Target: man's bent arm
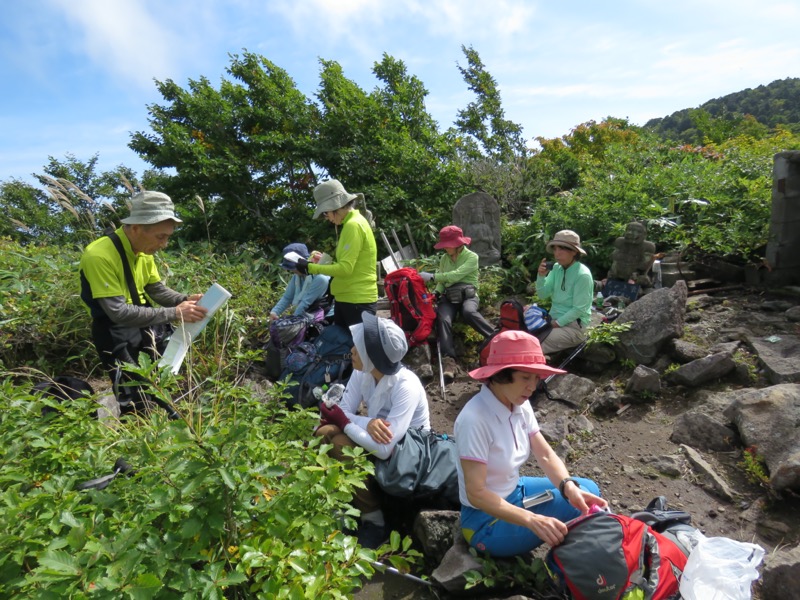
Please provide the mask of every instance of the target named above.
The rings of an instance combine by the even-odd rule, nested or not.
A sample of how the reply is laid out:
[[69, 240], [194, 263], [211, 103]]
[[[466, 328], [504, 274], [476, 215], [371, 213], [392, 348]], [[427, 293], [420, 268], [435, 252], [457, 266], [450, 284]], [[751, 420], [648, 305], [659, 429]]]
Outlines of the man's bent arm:
[[148, 296], [162, 307], [174, 307], [188, 299], [187, 295], [175, 291], [169, 288], [160, 281], [158, 282], [149, 284], [144, 287], [145, 291]]
[[95, 299], [112, 322], [125, 327], [142, 327], [174, 321], [177, 317], [177, 312], [175, 308], [167, 308], [140, 306], [128, 304], [124, 296], [113, 296], [115, 297], [99, 298]]

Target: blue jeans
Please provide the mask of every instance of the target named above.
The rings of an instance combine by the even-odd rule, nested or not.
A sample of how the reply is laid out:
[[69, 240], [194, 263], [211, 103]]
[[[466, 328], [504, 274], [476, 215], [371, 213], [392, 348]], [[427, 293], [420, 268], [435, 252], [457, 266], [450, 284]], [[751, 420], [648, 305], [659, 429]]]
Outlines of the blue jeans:
[[[487, 553], [495, 557], [505, 557], [518, 555], [533, 550], [544, 542], [530, 529], [503, 521], [475, 508], [461, 505], [461, 521], [462, 531], [467, 542], [479, 551]], [[546, 477], [521, 477], [516, 488], [505, 500], [514, 506], [522, 507], [523, 497], [532, 496], [549, 489], [554, 493], [554, 499], [527, 509], [537, 514], [554, 518], [566, 522], [579, 516], [580, 512], [569, 504]], [[576, 478], [581, 488], [600, 496], [597, 484], [590, 479]]]

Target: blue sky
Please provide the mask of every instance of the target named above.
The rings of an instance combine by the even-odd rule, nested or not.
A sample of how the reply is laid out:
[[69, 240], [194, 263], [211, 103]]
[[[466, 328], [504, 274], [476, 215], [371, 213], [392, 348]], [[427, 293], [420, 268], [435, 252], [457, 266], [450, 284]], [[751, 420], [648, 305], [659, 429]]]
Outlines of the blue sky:
[[141, 173], [147, 166], [127, 146], [132, 131], [149, 131], [147, 105], [162, 102], [153, 81], [171, 79], [186, 88], [188, 80], [205, 76], [218, 85], [233, 54], [246, 50], [260, 54], [287, 71], [302, 92], [311, 97], [319, 86], [319, 58], [338, 61], [347, 76], [368, 91], [378, 85], [370, 70], [384, 52], [404, 61], [410, 73], [420, 78], [429, 92], [426, 105], [443, 130], [453, 123], [457, 111], [473, 99], [456, 66], [466, 64], [460, 45], [473, 46], [499, 85], [507, 117], [523, 126], [525, 138], [562, 136], [582, 122], [614, 116], [639, 124], [721, 96], [788, 77], [800, 77], [800, 46], [797, 35], [800, 5], [796, 0], [551, 1], [537, 0], [9, 0], [3, 0], [0, 35], [0, 179], [30, 179], [30, 173], [41, 172], [50, 155], [60, 160], [69, 152], [84, 161], [99, 152], [99, 168], [106, 171], [122, 163]]

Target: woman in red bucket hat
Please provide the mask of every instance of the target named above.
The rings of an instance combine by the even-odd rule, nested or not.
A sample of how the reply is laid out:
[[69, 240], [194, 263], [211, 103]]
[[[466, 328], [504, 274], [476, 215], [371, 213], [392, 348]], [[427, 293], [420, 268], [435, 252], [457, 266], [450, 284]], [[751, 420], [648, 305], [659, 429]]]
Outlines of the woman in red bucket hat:
[[419, 273], [425, 281], [434, 281], [437, 301], [437, 338], [442, 357], [442, 368], [444, 379], [449, 382], [453, 380], [456, 370], [455, 351], [452, 330], [453, 319], [460, 312], [465, 322], [486, 338], [493, 333], [494, 329], [479, 312], [478, 281], [479, 256], [467, 247], [471, 241], [458, 226], [450, 225], [441, 229], [438, 242], [434, 247], [445, 251], [435, 273]]
[[[459, 457], [458, 470], [462, 533], [471, 546], [494, 557], [526, 553], [544, 543], [552, 546], [562, 542], [567, 532], [565, 522], [589, 511], [592, 506], [607, 507], [607, 502], [600, 497], [598, 485], [589, 479], [571, 477], [565, 465], [544, 438], [529, 400], [541, 377], [566, 372], [547, 365], [538, 340], [527, 332], [508, 330], [498, 334], [491, 341], [486, 365], [470, 372], [470, 376], [483, 384], [479, 392], [467, 402], [455, 421], [454, 432]], [[519, 471], [532, 453], [545, 477], [520, 476]]]

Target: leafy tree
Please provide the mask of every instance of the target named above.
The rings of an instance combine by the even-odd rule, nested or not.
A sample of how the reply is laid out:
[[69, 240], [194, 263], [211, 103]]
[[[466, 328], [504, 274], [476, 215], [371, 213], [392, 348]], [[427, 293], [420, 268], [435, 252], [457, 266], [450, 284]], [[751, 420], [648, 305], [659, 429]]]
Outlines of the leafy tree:
[[464, 160], [467, 183], [471, 191], [478, 190], [487, 192], [497, 200], [508, 219], [515, 219], [527, 214], [528, 208], [527, 198], [524, 192], [525, 163], [528, 150], [523, 139], [521, 126], [505, 118], [497, 82], [485, 68], [476, 49], [461, 46], [467, 61], [467, 67], [458, 67], [466, 84], [476, 97], [465, 109], [459, 110], [454, 129], [460, 153]]
[[27, 183], [17, 179], [0, 182], [0, 209], [6, 217], [0, 221], [0, 237], [8, 237], [19, 242], [27, 242], [46, 239], [50, 241], [57, 241], [63, 234], [65, 227], [65, 221], [63, 212], [54, 200], [41, 190]]
[[[148, 106], [153, 133], [136, 132], [129, 146], [151, 164], [160, 169], [173, 168], [177, 172], [165, 185], [175, 201], [181, 204], [189, 218], [202, 221], [203, 238], [207, 231], [217, 240], [232, 242], [255, 239], [279, 245], [298, 234], [297, 208], [307, 209], [310, 199], [309, 189], [314, 183], [310, 147], [316, 112], [286, 72], [261, 56], [246, 52], [241, 56], [234, 55], [227, 71], [234, 81], [223, 79], [216, 90], [206, 77], [189, 81], [189, 89], [183, 89], [173, 81], [157, 82], [158, 89], [168, 104]], [[192, 231], [191, 221], [186, 229]]]
[[485, 155], [501, 162], [508, 161], [518, 156], [524, 156], [527, 150], [522, 134], [521, 126], [505, 118], [500, 95], [496, 80], [486, 70], [477, 51], [470, 47], [461, 46], [468, 63], [467, 67], [458, 67], [470, 90], [474, 92], [477, 98], [464, 109], [459, 110], [455, 125], [460, 134], [471, 136], [475, 142], [471, 145], [467, 145], [467, 155], [471, 158], [481, 157], [480, 147]]
[[437, 222], [441, 225], [448, 220], [450, 207], [464, 190], [453, 140], [449, 134], [439, 134], [436, 123], [425, 108], [424, 100], [428, 93], [419, 79], [408, 74], [404, 63], [384, 54], [382, 61], [374, 65], [373, 74], [384, 84], [368, 94], [344, 76], [340, 65], [332, 61], [322, 61], [321, 82], [317, 96], [321, 114], [315, 160], [330, 176], [340, 179], [347, 189], [365, 193], [370, 207], [381, 227], [397, 227], [406, 222]]
[[[40, 243], [63, 243], [68, 242], [83, 244], [93, 239], [105, 228], [118, 222], [118, 211], [126, 210], [126, 201], [134, 190], [140, 188], [134, 172], [122, 165], [111, 171], [98, 173], [96, 167], [100, 156], [96, 154], [85, 162], [68, 153], [63, 161], [50, 157], [41, 174], [34, 174], [43, 189], [13, 179], [0, 184], [0, 206], [4, 207], [12, 219], [2, 227], [6, 234], [14, 239], [33, 241]], [[153, 174], [145, 174], [144, 181], [154, 181]]]

